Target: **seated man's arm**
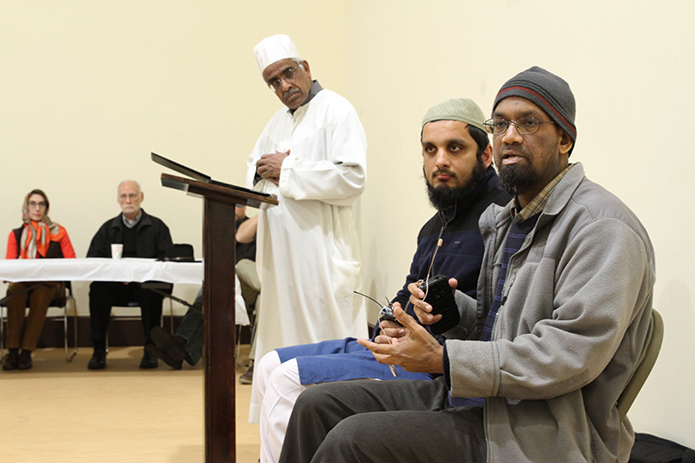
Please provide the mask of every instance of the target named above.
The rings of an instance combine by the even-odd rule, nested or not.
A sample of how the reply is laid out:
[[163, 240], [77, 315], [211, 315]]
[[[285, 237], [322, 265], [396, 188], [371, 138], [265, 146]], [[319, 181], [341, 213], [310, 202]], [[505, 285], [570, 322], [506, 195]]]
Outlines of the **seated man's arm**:
[[237, 230], [236, 235], [236, 241], [239, 243], [251, 243], [255, 239], [257, 230], [258, 220], [258, 215], [251, 217], [240, 224]]
[[157, 247], [156, 254], [156, 258], [161, 258], [165, 256], [167, 249], [173, 246], [173, 242], [170, 233], [169, 229], [163, 221], [162, 221], [157, 231], [156, 245]]
[[[621, 345], [631, 323], [650, 307], [654, 276], [645, 242], [633, 229], [615, 220], [603, 219], [586, 226], [567, 243], [561, 262], [544, 261], [537, 266], [530, 265], [519, 268], [495, 323], [492, 342], [446, 341], [452, 395], [459, 397], [487, 397], [500, 396], [515, 399], [548, 399], [575, 391], [594, 381], [606, 368]], [[546, 277], [540, 277], [544, 265]], [[629, 359], [622, 358], [622, 362], [630, 363]]]
[[88, 249], [86, 257], [111, 257], [110, 240], [109, 240], [107, 224], [105, 222], [97, 232], [92, 239], [92, 240]]

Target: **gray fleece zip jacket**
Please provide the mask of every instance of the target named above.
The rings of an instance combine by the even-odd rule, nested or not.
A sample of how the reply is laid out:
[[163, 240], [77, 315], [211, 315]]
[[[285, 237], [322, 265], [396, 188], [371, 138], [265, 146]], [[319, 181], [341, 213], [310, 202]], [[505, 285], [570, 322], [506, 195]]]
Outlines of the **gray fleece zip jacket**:
[[485, 426], [489, 462], [627, 462], [635, 435], [628, 419], [620, 420], [615, 404], [641, 356], [650, 322], [655, 271], [654, 252], [647, 233], [635, 215], [617, 197], [585, 177], [582, 165], [578, 163], [558, 183], [536, 225], [518, 252], [510, 259], [502, 303], [489, 342], [465, 340], [478, 334], [491, 303], [499, 273], [505, 239], [511, 223], [510, 205], [503, 207], [491, 205], [480, 218], [480, 225], [485, 244], [485, 252], [478, 286], [478, 301], [458, 292], [457, 299], [462, 317], [461, 325], [445, 333], [451, 395], [461, 397], [485, 397]]

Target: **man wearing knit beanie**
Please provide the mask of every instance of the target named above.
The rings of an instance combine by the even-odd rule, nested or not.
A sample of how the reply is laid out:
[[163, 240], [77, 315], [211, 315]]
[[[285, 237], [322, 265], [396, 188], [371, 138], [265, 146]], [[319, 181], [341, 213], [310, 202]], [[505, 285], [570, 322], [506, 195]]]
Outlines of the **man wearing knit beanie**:
[[561, 78], [539, 67], [533, 67], [509, 79], [501, 88], [494, 100], [492, 118], [485, 123], [492, 135], [497, 147], [495, 151], [495, 160], [502, 184], [509, 193], [517, 196], [521, 206], [524, 206], [539, 193], [546, 184], [568, 166], [568, 160], [576, 139], [575, 114], [575, 100], [568, 84]]
[[567, 161], [577, 133], [574, 129], [574, 99], [565, 81], [540, 68], [530, 68], [506, 82], [495, 100], [492, 119], [486, 122], [493, 134], [493, 154], [503, 185], [516, 197], [504, 207], [491, 205], [479, 218], [485, 248], [476, 298], [462, 293], [450, 279], [461, 319], [458, 325], [446, 332], [444, 346], [434, 344], [423, 326], [437, 322], [421, 291], [414, 290], [410, 301], [421, 324], [398, 307], [392, 312], [408, 333], [392, 345], [357, 340], [373, 352], [379, 362], [399, 365], [409, 371], [442, 374], [432, 381], [353, 381], [317, 385], [304, 391], [295, 402], [280, 463], [354, 463], [366, 461], [459, 463], [499, 462], [628, 463], [634, 435], [623, 406], [617, 404], [644, 351], [652, 318], [653, 287], [655, 279], [654, 253], [648, 234], [633, 212], [615, 196], [586, 178], [582, 164]]
[[574, 122], [576, 109], [574, 96], [567, 82], [558, 76], [538, 66], [534, 66], [518, 74], [510, 79], [502, 86], [495, 99], [493, 106], [493, 112], [500, 101], [511, 96], [518, 96], [529, 100], [542, 109], [548, 116], [552, 120], [568, 134], [574, 143], [576, 139], [576, 127]]
[[[495, 171], [491, 166], [492, 149], [483, 125], [485, 118], [480, 108], [471, 99], [457, 98], [445, 101], [429, 109], [421, 122], [421, 139], [424, 175], [432, 205], [438, 210], [421, 229], [417, 239], [417, 247], [404, 285], [392, 302], [393, 307], [406, 307], [410, 293], [407, 286], [413, 282], [440, 273], [456, 278], [460, 289], [470, 294], [475, 294], [483, 248], [481, 235], [477, 225], [480, 214], [491, 203], [506, 204], [510, 198], [500, 187]], [[260, 421], [261, 445], [261, 463], [277, 462], [294, 401], [301, 391], [313, 384], [367, 378], [383, 380], [404, 379], [431, 379], [430, 375], [422, 373], [408, 373], [398, 367], [395, 377], [387, 365], [379, 364], [369, 351], [350, 338], [275, 350], [262, 358], [257, 366], [259, 394], [263, 396]], [[382, 328], [392, 336], [399, 336], [400, 325], [384, 320]], [[436, 249], [438, 258], [432, 261]]]

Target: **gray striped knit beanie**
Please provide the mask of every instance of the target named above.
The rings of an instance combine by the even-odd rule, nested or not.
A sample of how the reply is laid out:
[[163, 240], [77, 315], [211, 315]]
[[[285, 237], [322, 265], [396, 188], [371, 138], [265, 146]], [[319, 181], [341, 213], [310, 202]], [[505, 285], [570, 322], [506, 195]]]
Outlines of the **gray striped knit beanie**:
[[[518, 74], [510, 79], [502, 86], [495, 99], [493, 106], [493, 112], [501, 100], [508, 97], [517, 96], [528, 100], [540, 107], [548, 116], [552, 120], [566, 132], [575, 143], [577, 133], [574, 120], [576, 109], [574, 96], [567, 82], [558, 76], [538, 66], [534, 66]], [[574, 147], [574, 142], [570, 152]]]

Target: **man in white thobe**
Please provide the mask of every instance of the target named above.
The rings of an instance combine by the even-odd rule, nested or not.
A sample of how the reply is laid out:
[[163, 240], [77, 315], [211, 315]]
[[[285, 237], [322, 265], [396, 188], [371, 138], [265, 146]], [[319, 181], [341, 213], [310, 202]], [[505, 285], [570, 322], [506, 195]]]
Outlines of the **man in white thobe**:
[[[361, 286], [359, 246], [355, 227], [353, 206], [365, 188], [366, 174], [366, 136], [355, 110], [345, 98], [320, 86], [311, 76], [309, 64], [301, 59], [290, 37], [276, 34], [263, 40], [253, 49], [264, 80], [286, 107], [278, 111], [267, 124], [248, 159], [247, 185], [260, 191], [277, 195], [279, 206], [260, 206], [257, 240], [257, 263], [262, 290], [258, 302], [256, 359], [275, 348], [367, 334], [367, 319], [363, 302], [352, 292]], [[259, 405], [253, 388], [249, 421], [257, 422]]]

